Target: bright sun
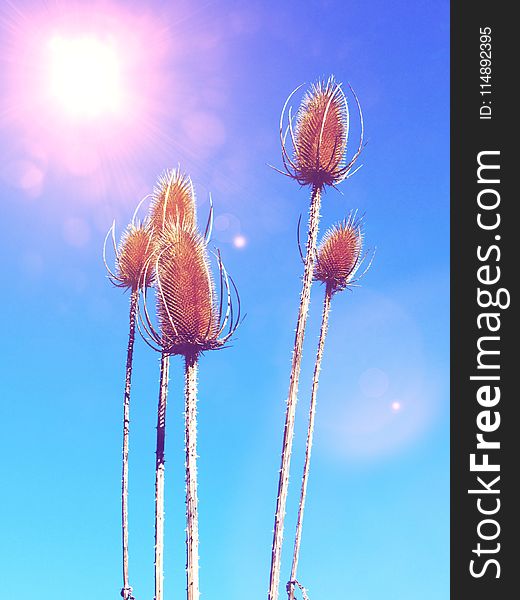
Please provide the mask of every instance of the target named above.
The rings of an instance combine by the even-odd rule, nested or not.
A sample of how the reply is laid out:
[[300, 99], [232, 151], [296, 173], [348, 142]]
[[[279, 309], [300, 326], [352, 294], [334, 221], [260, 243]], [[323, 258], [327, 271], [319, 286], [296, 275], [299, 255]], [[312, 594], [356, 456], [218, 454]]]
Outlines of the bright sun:
[[66, 38], [57, 35], [50, 41], [50, 81], [52, 97], [70, 114], [76, 117], [85, 117], [90, 118], [117, 111], [121, 104], [121, 73], [118, 58], [113, 48], [95, 37], [86, 37]]

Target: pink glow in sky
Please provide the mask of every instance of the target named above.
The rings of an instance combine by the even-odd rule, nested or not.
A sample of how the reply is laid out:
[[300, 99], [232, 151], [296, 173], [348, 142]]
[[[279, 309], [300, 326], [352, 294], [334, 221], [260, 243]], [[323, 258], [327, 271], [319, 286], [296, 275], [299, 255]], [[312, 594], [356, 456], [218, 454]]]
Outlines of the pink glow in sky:
[[54, 9], [46, 7], [29, 15], [18, 13], [8, 25], [9, 37], [8, 67], [5, 72], [6, 87], [0, 113], [2, 125], [11, 127], [20, 146], [17, 150], [29, 167], [28, 173], [19, 176], [24, 182], [33, 180], [37, 169], [42, 170], [50, 165], [63, 169], [75, 176], [95, 175], [101, 170], [120, 169], [161, 141], [160, 128], [159, 99], [166, 85], [172, 85], [164, 70], [164, 60], [168, 49], [167, 36], [158, 35], [161, 25], [140, 12], [139, 18], [123, 7], [105, 3], [80, 7], [71, 3]]

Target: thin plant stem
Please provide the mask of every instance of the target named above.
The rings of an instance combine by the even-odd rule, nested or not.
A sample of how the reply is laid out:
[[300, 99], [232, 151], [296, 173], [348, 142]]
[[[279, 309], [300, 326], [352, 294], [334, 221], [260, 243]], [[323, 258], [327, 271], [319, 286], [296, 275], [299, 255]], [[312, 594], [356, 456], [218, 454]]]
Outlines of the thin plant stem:
[[155, 600], [163, 600], [164, 525], [164, 474], [165, 468], [164, 463], [166, 412], [169, 371], [169, 356], [165, 351], [161, 355], [160, 378], [160, 388], [158, 405], [157, 426], [156, 465], [155, 496]]
[[198, 527], [197, 467], [197, 379], [198, 357], [197, 353], [185, 356], [185, 438], [186, 460], [186, 517], [187, 521], [186, 536], [186, 545], [187, 559], [186, 563], [187, 583], [187, 600], [199, 600], [199, 577], [198, 548], [199, 544]]
[[122, 475], [122, 548], [123, 570], [123, 587], [121, 595], [126, 600], [132, 599], [132, 589], [129, 583], [129, 561], [128, 538], [128, 468], [129, 446], [130, 410], [130, 401], [134, 343], [135, 339], [136, 317], [137, 304], [139, 295], [139, 291], [137, 287], [131, 290], [130, 302], [129, 323], [129, 334], [127, 350], [123, 419]]
[[285, 421], [276, 509], [274, 527], [268, 600], [278, 600], [284, 523], [287, 499], [296, 407], [304, 337], [310, 299], [310, 295], [313, 278], [322, 191], [321, 187], [313, 187], [311, 195], [309, 214], [308, 234], [301, 295], [295, 337]]
[[291, 575], [287, 588], [289, 600], [294, 600], [295, 594], [295, 586], [297, 579], [297, 572], [301, 542], [303, 522], [307, 488], [310, 469], [310, 464], [313, 440], [316, 403], [320, 371], [328, 325], [332, 293], [330, 286], [326, 287], [323, 306], [321, 326], [314, 369], [312, 385], [306, 448], [298, 514], [292, 564]]

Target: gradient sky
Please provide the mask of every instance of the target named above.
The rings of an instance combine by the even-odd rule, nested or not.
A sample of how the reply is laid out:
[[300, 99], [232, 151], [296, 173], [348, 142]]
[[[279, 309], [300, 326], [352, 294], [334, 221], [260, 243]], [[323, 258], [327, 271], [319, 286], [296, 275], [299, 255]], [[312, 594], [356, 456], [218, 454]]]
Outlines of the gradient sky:
[[[101, 256], [103, 237], [115, 217], [120, 232], [161, 171], [178, 163], [192, 175], [198, 199], [200, 221], [204, 223], [211, 191], [215, 207], [214, 239], [238, 285], [247, 316], [231, 348], [202, 357], [199, 386], [201, 583], [203, 598], [225, 600], [266, 599], [281, 438], [302, 267], [296, 244], [296, 225], [301, 212], [306, 220], [309, 192], [266, 166], [281, 164], [277, 127], [285, 97], [298, 85], [332, 73], [355, 88], [364, 110], [367, 140], [360, 172], [324, 197], [321, 232], [355, 207], [366, 213], [366, 241], [378, 254], [361, 287], [334, 298], [319, 393], [315, 441], [299, 574], [312, 599], [435, 600], [448, 599], [449, 557], [448, 267], [449, 2], [367, 0], [170, 2], [31, 2], [5, 4], [0, 15], [0, 128], [1, 253], [6, 294], [1, 316], [3, 344], [0, 365], [0, 596], [6, 600], [115, 599], [120, 591], [120, 460], [122, 399], [129, 296], [109, 286]], [[41, 106], [46, 84], [45, 43], [54, 35], [111, 35], [112, 28], [127, 64], [128, 89], [125, 104], [133, 118], [77, 123]], [[130, 471], [131, 580], [137, 600], [153, 597], [153, 520], [155, 424], [159, 358], [138, 339], [134, 367]], [[165, 597], [182, 598], [184, 587], [184, 517], [182, 371], [179, 359], [172, 363], [167, 432]], [[301, 381], [281, 585], [289, 574], [311, 378], [323, 289], [314, 286]], [[354, 118], [352, 147], [359, 132]]]

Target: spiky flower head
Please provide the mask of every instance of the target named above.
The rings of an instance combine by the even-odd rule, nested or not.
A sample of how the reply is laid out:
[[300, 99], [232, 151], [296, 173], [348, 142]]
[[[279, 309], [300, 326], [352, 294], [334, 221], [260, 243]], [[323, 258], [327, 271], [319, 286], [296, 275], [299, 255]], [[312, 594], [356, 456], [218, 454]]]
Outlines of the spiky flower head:
[[179, 169], [168, 169], [161, 175], [154, 188], [150, 210], [150, 224], [156, 238], [160, 235], [167, 223], [177, 224], [188, 230], [196, 228], [196, 200], [191, 178]]
[[362, 261], [361, 255], [363, 243], [363, 233], [360, 221], [352, 215], [349, 218], [331, 227], [325, 234], [321, 243], [318, 248], [315, 269], [315, 279], [325, 284], [332, 294], [342, 290], [351, 284]]
[[166, 225], [160, 239], [156, 266], [157, 282], [157, 307], [162, 336], [162, 346], [173, 354], [196, 354], [202, 351], [217, 348], [223, 346], [223, 340], [219, 340], [220, 326], [219, 310], [216, 304], [216, 296], [214, 283], [211, 273], [205, 240], [195, 229], [189, 230], [171, 223]]
[[[116, 287], [128, 288], [134, 290], [152, 285], [153, 273], [146, 268], [153, 253], [153, 244], [149, 227], [139, 223], [131, 222], [123, 232], [118, 248], [115, 243], [114, 226], [110, 229], [105, 240], [104, 253], [105, 265], [109, 274], [109, 278]], [[111, 234], [115, 255], [115, 273], [108, 267], [105, 256], [106, 242]]]
[[[320, 189], [327, 185], [336, 185], [350, 175], [352, 167], [361, 152], [363, 140], [363, 125], [362, 114], [360, 109], [361, 135], [358, 149], [352, 159], [347, 163], [346, 155], [349, 132], [349, 109], [346, 97], [340, 84], [331, 76], [327, 81], [319, 81], [311, 86], [305, 95], [294, 118], [290, 107], [288, 112], [289, 122], [284, 133], [283, 122], [285, 110], [292, 95], [288, 98], [282, 114], [280, 129], [283, 158], [286, 174], [298, 181], [302, 185], [309, 185]], [[293, 147], [291, 154], [288, 150], [286, 144], [289, 134]], [[358, 106], [357, 98], [354, 94]]]

